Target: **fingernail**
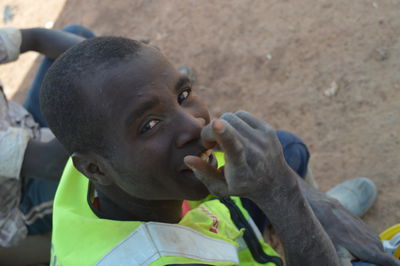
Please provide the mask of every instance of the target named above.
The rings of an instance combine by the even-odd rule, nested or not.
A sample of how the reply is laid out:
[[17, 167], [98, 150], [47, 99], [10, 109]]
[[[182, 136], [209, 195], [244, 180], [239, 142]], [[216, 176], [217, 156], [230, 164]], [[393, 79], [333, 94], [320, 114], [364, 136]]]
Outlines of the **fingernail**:
[[215, 119], [213, 122], [212, 126], [214, 130], [218, 132], [219, 133], [223, 133], [225, 129], [225, 126], [223, 122], [219, 119]]
[[188, 156], [184, 158], [184, 162], [187, 166], [193, 170], [196, 169], [194, 167], [190, 162], [190, 156]]
[[206, 124], [206, 120], [203, 118], [199, 117], [196, 119], [200, 122], [201, 126], [205, 126]]

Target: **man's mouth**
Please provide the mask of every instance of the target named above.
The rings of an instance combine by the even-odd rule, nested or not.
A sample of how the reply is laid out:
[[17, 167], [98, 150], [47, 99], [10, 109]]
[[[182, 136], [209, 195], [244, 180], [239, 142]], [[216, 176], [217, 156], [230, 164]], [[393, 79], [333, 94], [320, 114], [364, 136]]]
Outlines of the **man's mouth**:
[[199, 156], [202, 160], [208, 162], [206, 163], [210, 163], [211, 162], [213, 158], [212, 154], [212, 150], [210, 148], [209, 150], [203, 151]]
[[[215, 167], [217, 167], [217, 162], [215, 157], [213, 154], [213, 153], [212, 149], [209, 149], [202, 152], [198, 155], [197, 156], [202, 160]], [[185, 165], [184, 166], [182, 170], [182, 167], [180, 171], [187, 172], [192, 172], [192, 170]]]

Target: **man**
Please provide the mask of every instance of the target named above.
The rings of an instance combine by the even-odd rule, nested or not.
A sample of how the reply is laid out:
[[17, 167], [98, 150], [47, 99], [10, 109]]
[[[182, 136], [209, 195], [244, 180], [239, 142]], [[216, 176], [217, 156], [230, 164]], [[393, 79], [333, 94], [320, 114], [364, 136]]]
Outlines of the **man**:
[[[116, 264], [137, 265], [194, 265], [198, 264], [225, 265], [240, 264], [255, 265], [259, 264], [282, 265], [276, 253], [265, 243], [241, 202], [236, 196], [250, 199], [267, 215], [282, 241], [288, 265], [338, 265], [340, 261], [349, 263], [348, 252], [360, 259], [385, 265], [399, 265], [383, 253], [381, 244], [375, 233], [354, 216], [342, 208], [338, 202], [307, 186], [288, 165], [284, 158], [281, 145], [275, 131], [266, 123], [243, 111], [225, 115], [211, 122], [205, 103], [194, 93], [189, 79], [181, 75], [157, 49], [129, 39], [108, 37], [88, 40], [70, 49], [55, 62], [48, 72], [41, 91], [41, 107], [52, 131], [72, 155], [73, 164], [87, 179], [82, 178], [69, 162], [55, 199], [53, 242], [53, 263], [59, 265], [89, 264], [108, 265]], [[219, 199], [207, 201], [181, 217], [182, 200], [201, 201], [211, 193], [217, 195]], [[211, 149], [216, 147], [224, 150], [225, 168], [219, 168]]]

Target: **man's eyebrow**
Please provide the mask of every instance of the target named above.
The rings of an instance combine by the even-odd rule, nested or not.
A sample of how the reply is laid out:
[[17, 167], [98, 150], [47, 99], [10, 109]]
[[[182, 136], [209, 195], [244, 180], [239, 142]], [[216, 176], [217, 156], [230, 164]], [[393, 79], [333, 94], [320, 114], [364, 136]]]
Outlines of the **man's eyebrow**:
[[191, 80], [186, 76], [181, 76], [177, 82], [175, 86], [175, 89], [178, 90], [184, 85], [189, 84], [191, 84]]
[[126, 127], [128, 127], [136, 120], [141, 116], [147, 111], [153, 108], [160, 103], [158, 98], [154, 98], [152, 99], [151, 99], [142, 103], [131, 112], [126, 119], [125, 122]]

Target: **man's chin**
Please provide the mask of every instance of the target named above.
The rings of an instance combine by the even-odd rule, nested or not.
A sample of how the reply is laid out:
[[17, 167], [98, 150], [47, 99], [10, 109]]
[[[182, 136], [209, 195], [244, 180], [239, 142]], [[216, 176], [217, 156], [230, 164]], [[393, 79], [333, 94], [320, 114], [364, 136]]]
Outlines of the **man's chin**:
[[191, 200], [198, 201], [203, 199], [209, 195], [210, 193], [207, 187], [194, 175], [193, 171], [189, 170], [188, 171], [184, 171], [182, 177], [184, 181], [183, 182], [183, 186], [185, 189], [185, 199], [187, 200]]
[[207, 194], [199, 195], [192, 195], [185, 197], [185, 200], [192, 201], [201, 201], [205, 199], [209, 194], [210, 193], [205, 193]]

